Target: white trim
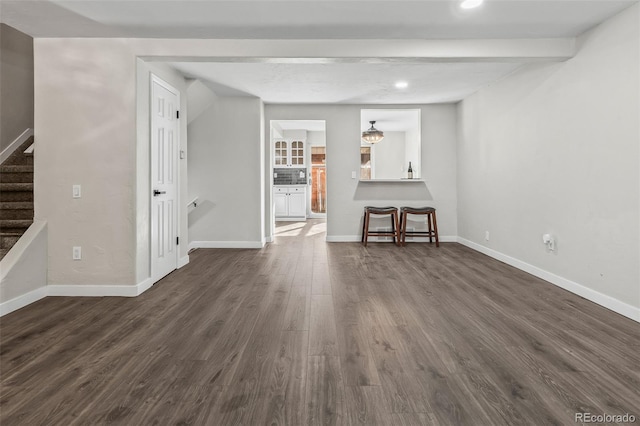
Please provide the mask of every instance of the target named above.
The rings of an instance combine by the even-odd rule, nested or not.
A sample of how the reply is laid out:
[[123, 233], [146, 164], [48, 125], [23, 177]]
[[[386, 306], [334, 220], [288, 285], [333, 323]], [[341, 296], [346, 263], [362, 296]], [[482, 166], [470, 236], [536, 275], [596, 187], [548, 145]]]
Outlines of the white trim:
[[361, 242], [361, 236], [359, 235], [333, 236], [327, 235], [325, 241], [330, 242]]
[[155, 284], [150, 276], [136, 285], [47, 285], [47, 296], [84, 297], [137, 297], [149, 289]]
[[139, 296], [150, 288], [155, 284], [151, 278], [152, 277], [149, 277], [137, 284], [137, 292], [136, 296]]
[[185, 266], [189, 263], [189, 256], [187, 255], [181, 258], [180, 258], [177, 266], [178, 268], [179, 269]]
[[34, 132], [32, 128], [28, 128], [5, 148], [0, 154], [0, 163], [4, 162], [17, 148], [29, 139], [29, 137], [33, 136]]
[[[139, 295], [139, 285], [48, 285], [48, 296], [84, 297], [135, 297]], [[149, 279], [144, 281], [140, 284], [141, 288], [145, 287], [149, 288], [148, 284], [151, 280]]]
[[310, 219], [326, 219], [327, 215], [326, 213], [315, 213], [311, 212], [307, 214], [307, 218]]
[[471, 241], [458, 237], [458, 242], [470, 248], [500, 261], [551, 283], [584, 298], [635, 321], [640, 322], [640, 308], [629, 305], [621, 301], [580, 284], [559, 276], [527, 263]]
[[263, 248], [264, 244], [260, 241], [193, 241], [189, 243], [189, 251], [194, 249], [203, 248], [218, 248], [241, 249], [258, 249]]
[[272, 236], [267, 236], [266, 238], [265, 236], [264, 242], [266, 243], [270, 243], [274, 242], [274, 237]]
[[275, 218], [275, 222], [299, 222], [306, 221], [307, 219], [307, 217], [299, 216], [301, 217], [277, 217]]
[[3, 316], [17, 310], [22, 308], [39, 300], [47, 296], [48, 295], [47, 286], [41, 287], [22, 295], [2, 303], [0, 303], [0, 316]]
[[[327, 235], [326, 240], [328, 242], [361, 242], [363, 236], [359, 235], [353, 235], [331, 236]], [[439, 242], [445, 243], [452, 242], [458, 242], [458, 237], [454, 236], [439, 236]], [[428, 237], [413, 237], [413, 242], [428, 242]], [[374, 240], [370, 240], [370, 242], [375, 242]], [[411, 243], [408, 240], [407, 243]], [[374, 238], [373, 236], [369, 238]]]

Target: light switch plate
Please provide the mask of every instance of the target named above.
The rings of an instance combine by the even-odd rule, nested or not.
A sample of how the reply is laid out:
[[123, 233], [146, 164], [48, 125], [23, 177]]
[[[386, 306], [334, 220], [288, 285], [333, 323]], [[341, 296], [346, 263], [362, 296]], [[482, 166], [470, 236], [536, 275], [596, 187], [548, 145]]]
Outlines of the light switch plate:
[[352, 179], [356, 179], [356, 171], [352, 171], [351, 176]]
[[73, 185], [72, 190], [72, 194], [73, 198], [81, 198], [81, 185], [75, 184], [77, 185]]
[[73, 260], [81, 260], [82, 257], [81, 252], [81, 247], [79, 246], [74, 246], [73, 249], [72, 254]]

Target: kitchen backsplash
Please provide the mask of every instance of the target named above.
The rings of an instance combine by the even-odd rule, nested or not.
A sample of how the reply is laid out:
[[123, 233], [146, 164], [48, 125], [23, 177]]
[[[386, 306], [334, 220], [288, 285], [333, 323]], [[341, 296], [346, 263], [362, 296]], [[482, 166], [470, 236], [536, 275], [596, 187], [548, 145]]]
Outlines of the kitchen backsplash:
[[307, 170], [303, 168], [276, 168], [273, 170], [274, 174], [274, 185], [292, 185], [307, 184]]

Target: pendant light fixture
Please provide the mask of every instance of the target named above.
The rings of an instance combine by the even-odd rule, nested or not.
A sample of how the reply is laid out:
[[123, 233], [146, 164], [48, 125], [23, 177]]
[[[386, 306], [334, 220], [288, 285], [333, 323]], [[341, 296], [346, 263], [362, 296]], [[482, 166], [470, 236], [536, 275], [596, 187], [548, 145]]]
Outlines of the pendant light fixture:
[[368, 143], [374, 144], [379, 142], [385, 137], [382, 131], [378, 130], [374, 127], [375, 121], [369, 121], [372, 127], [362, 133], [362, 140]]

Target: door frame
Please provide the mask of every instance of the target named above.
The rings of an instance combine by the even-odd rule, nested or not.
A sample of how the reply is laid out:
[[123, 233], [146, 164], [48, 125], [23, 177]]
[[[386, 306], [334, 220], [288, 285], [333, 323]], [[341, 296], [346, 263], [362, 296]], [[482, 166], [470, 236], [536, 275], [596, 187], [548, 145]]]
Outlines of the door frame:
[[[152, 158], [152, 154], [153, 122], [155, 115], [153, 111], [154, 104], [153, 99], [154, 92], [153, 87], [155, 83], [161, 86], [176, 96], [177, 100], [176, 109], [180, 112], [181, 98], [181, 94], [179, 90], [152, 72], [151, 71], [149, 82], [149, 139], [149, 191], [148, 195], [149, 199], [149, 251], [150, 275], [153, 285], [167, 275], [159, 277], [153, 261], [153, 220], [152, 216], [153, 212], [153, 197]], [[178, 118], [178, 128], [176, 134], [176, 152], [177, 156], [176, 161], [176, 206], [175, 223], [176, 235], [179, 240], [182, 236], [180, 222], [181, 212], [181, 188], [180, 184], [181, 166], [180, 156], [181, 138], [181, 123]], [[176, 269], [178, 269], [180, 264], [180, 248], [182, 243], [176, 245]]]

